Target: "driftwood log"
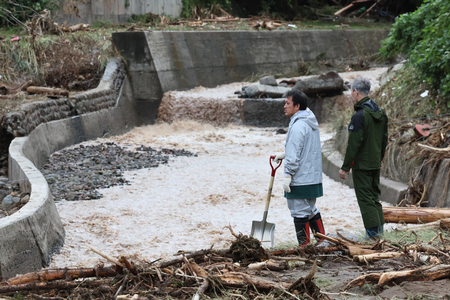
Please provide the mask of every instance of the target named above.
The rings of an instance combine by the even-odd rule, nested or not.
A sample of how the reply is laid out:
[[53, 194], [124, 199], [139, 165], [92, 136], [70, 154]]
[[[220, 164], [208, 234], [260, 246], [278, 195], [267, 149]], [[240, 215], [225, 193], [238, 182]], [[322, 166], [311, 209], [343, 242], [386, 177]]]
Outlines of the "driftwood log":
[[46, 94], [59, 95], [68, 97], [69, 96], [69, 92], [67, 90], [56, 88], [40, 87], [34, 86], [30, 86], [27, 88], [27, 92], [30, 94]]
[[402, 253], [398, 252], [387, 252], [383, 253], [376, 253], [364, 255], [356, 255], [353, 257], [354, 261], [361, 262], [366, 262], [384, 259], [390, 258], [394, 258], [402, 256]]
[[34, 282], [43, 281], [51, 281], [63, 279], [75, 279], [79, 278], [100, 277], [111, 277], [115, 276], [119, 273], [115, 266], [109, 267], [88, 268], [70, 269], [65, 269], [47, 270], [20, 275], [7, 280], [8, 285], [15, 285], [26, 284]]
[[444, 278], [450, 276], [450, 265], [436, 265], [434, 266], [428, 266], [413, 270], [405, 271], [389, 272], [381, 274], [381, 275], [377, 285], [381, 287], [388, 284], [398, 284], [405, 281], [431, 281]]
[[[201, 250], [193, 253], [187, 254], [184, 256], [188, 259], [207, 255], [208, 254], [213, 254], [226, 257], [231, 253], [230, 249], [215, 250], [211, 249], [204, 249], [206, 250]], [[168, 261], [161, 262], [155, 265], [159, 268], [163, 268], [180, 263], [184, 262], [184, 258], [182, 257], [180, 258]]]
[[350, 289], [356, 286], [361, 286], [366, 283], [376, 284], [381, 287], [388, 285], [399, 284], [405, 281], [431, 281], [445, 278], [450, 276], [450, 265], [444, 265], [440, 264], [440, 265], [427, 266], [412, 270], [400, 271], [381, 273], [373, 273], [364, 275], [357, 278], [348, 283], [344, 290]]
[[219, 275], [215, 278], [217, 278], [223, 286], [239, 288], [249, 286], [253, 286], [258, 289], [265, 290], [275, 289], [279, 289], [288, 287], [288, 284], [281, 283], [281, 284], [265, 279], [255, 276], [239, 272], [231, 272]]
[[251, 270], [259, 270], [267, 268], [268, 269], [274, 271], [280, 271], [288, 269], [288, 265], [286, 261], [276, 261], [272, 259], [263, 262], [255, 263], [248, 265], [248, 269]]
[[75, 288], [80, 286], [89, 287], [93, 287], [108, 284], [110, 280], [87, 280], [83, 281], [61, 281], [39, 282], [35, 282], [24, 284], [5, 286], [0, 286], [0, 294], [21, 291], [38, 290], [61, 289], [68, 289]]
[[[414, 224], [427, 223], [449, 218], [450, 218], [450, 209], [432, 208], [424, 208], [420, 207], [416, 208], [396, 207], [383, 207], [383, 212], [386, 223], [403, 223]], [[445, 222], [450, 225], [450, 220], [446, 220]]]

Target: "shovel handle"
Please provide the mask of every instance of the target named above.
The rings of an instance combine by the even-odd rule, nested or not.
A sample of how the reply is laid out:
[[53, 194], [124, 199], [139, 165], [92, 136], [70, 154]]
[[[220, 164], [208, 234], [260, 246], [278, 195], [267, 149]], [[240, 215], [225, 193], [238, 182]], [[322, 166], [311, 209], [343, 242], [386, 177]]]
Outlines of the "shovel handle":
[[280, 160], [280, 162], [275, 168], [273, 165], [271, 161], [277, 157], [275, 155], [271, 155], [273, 156], [270, 156], [269, 162], [272, 169], [268, 193], [266, 201], [265, 209], [263, 218], [263, 222], [265, 223], [269, 206], [271, 197], [274, 180], [276, 170], [281, 166], [282, 160]]
[[271, 157], [270, 155], [269, 161], [272, 171], [271, 176], [274, 177], [275, 175], [276, 170], [281, 166], [282, 160], [281, 158], [280, 161], [278, 165], [274, 168], [274, 166], [272, 164], [272, 160], [276, 158], [275, 154], [274, 156], [273, 154]]

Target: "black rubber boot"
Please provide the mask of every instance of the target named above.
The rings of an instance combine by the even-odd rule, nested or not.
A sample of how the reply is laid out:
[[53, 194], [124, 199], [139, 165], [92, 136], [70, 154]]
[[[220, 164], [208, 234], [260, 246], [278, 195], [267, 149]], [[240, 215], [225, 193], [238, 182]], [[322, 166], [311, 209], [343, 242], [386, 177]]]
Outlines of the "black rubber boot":
[[[320, 233], [324, 235], [325, 235], [325, 232], [323, 224], [320, 213], [317, 213], [313, 218], [309, 220], [309, 225], [313, 233]], [[321, 242], [325, 239], [323, 239], [316, 237], [317, 242]]]
[[371, 239], [372, 240], [376, 240], [380, 239], [380, 234], [379, 230], [380, 228], [378, 225], [377, 227], [367, 228], [366, 227], [366, 232], [365, 239], [367, 240]]
[[304, 218], [294, 218], [294, 222], [297, 238], [298, 239], [299, 247], [303, 247], [309, 244], [310, 242], [310, 231], [309, 226], [308, 217]]

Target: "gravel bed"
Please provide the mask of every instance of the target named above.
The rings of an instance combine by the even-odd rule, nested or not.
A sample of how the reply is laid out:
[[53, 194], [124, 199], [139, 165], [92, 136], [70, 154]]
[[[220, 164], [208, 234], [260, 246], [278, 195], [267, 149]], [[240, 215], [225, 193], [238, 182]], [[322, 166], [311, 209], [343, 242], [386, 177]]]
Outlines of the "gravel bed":
[[150, 147], [142, 146], [137, 147], [133, 150], [129, 150], [114, 143], [110, 142], [91, 145], [80, 145], [74, 148], [67, 148], [52, 154], [48, 161], [41, 170], [47, 181], [54, 197], [55, 201], [59, 201], [63, 199], [70, 201], [79, 200], [84, 200], [99, 199], [103, 196], [96, 189], [107, 188], [119, 185], [126, 185], [130, 183], [123, 176], [123, 172], [136, 169], [153, 168], [161, 164], [167, 164], [169, 160], [169, 156], [198, 156], [195, 154], [184, 150], [170, 149], [163, 148], [159, 150]]

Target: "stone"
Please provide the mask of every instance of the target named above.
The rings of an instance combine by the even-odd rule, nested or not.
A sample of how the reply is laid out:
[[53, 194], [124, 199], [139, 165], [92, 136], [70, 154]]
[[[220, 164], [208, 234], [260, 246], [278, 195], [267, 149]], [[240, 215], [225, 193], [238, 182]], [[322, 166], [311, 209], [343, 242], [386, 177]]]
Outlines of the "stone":
[[276, 87], [268, 85], [254, 85], [250, 86], [245, 89], [245, 93], [247, 94], [248, 98], [257, 98], [264, 94], [271, 98], [280, 98], [286, 93], [291, 90], [291, 88], [281, 87]]
[[2, 201], [1, 205], [1, 209], [6, 211], [11, 209], [16, 206], [16, 205], [20, 200], [20, 198], [18, 197], [14, 197], [10, 195], [7, 195]]
[[315, 76], [311, 76], [307, 78], [298, 80], [292, 89], [293, 91], [297, 91], [305, 93], [307, 95], [328, 94], [341, 94], [344, 88], [344, 81], [335, 71], [330, 72]]
[[28, 203], [30, 199], [30, 197], [31, 196], [28, 195], [24, 196], [22, 199], [21, 197], [20, 203], [24, 205]]
[[53, 174], [49, 174], [51, 175], [46, 175], [45, 178], [46, 179], [48, 184], [52, 184], [56, 182], [56, 180]]
[[122, 176], [125, 170], [156, 167], [160, 164], [167, 164], [170, 155], [177, 156], [196, 156], [196, 154], [181, 149], [164, 149], [158, 150], [143, 146], [137, 147], [134, 151], [130, 151], [113, 143], [104, 143], [106, 144], [88, 145], [82, 144], [75, 148], [67, 149], [62, 150], [53, 154], [41, 170], [48, 183], [55, 201], [59, 201], [65, 199], [69, 201], [98, 199], [103, 196], [95, 190], [101, 188], [105, 188], [118, 185], [129, 184]]
[[0, 190], [0, 203], [8, 194], [6, 191], [2, 190]]
[[263, 85], [277, 86], [278, 84], [274, 76], [267, 76], [260, 78], [259, 81], [260, 84]]
[[396, 76], [397, 72], [403, 68], [404, 66], [404, 62], [397, 64], [388, 68], [388, 70], [382, 74], [379, 81], [379, 85], [382, 86], [384, 85]]

